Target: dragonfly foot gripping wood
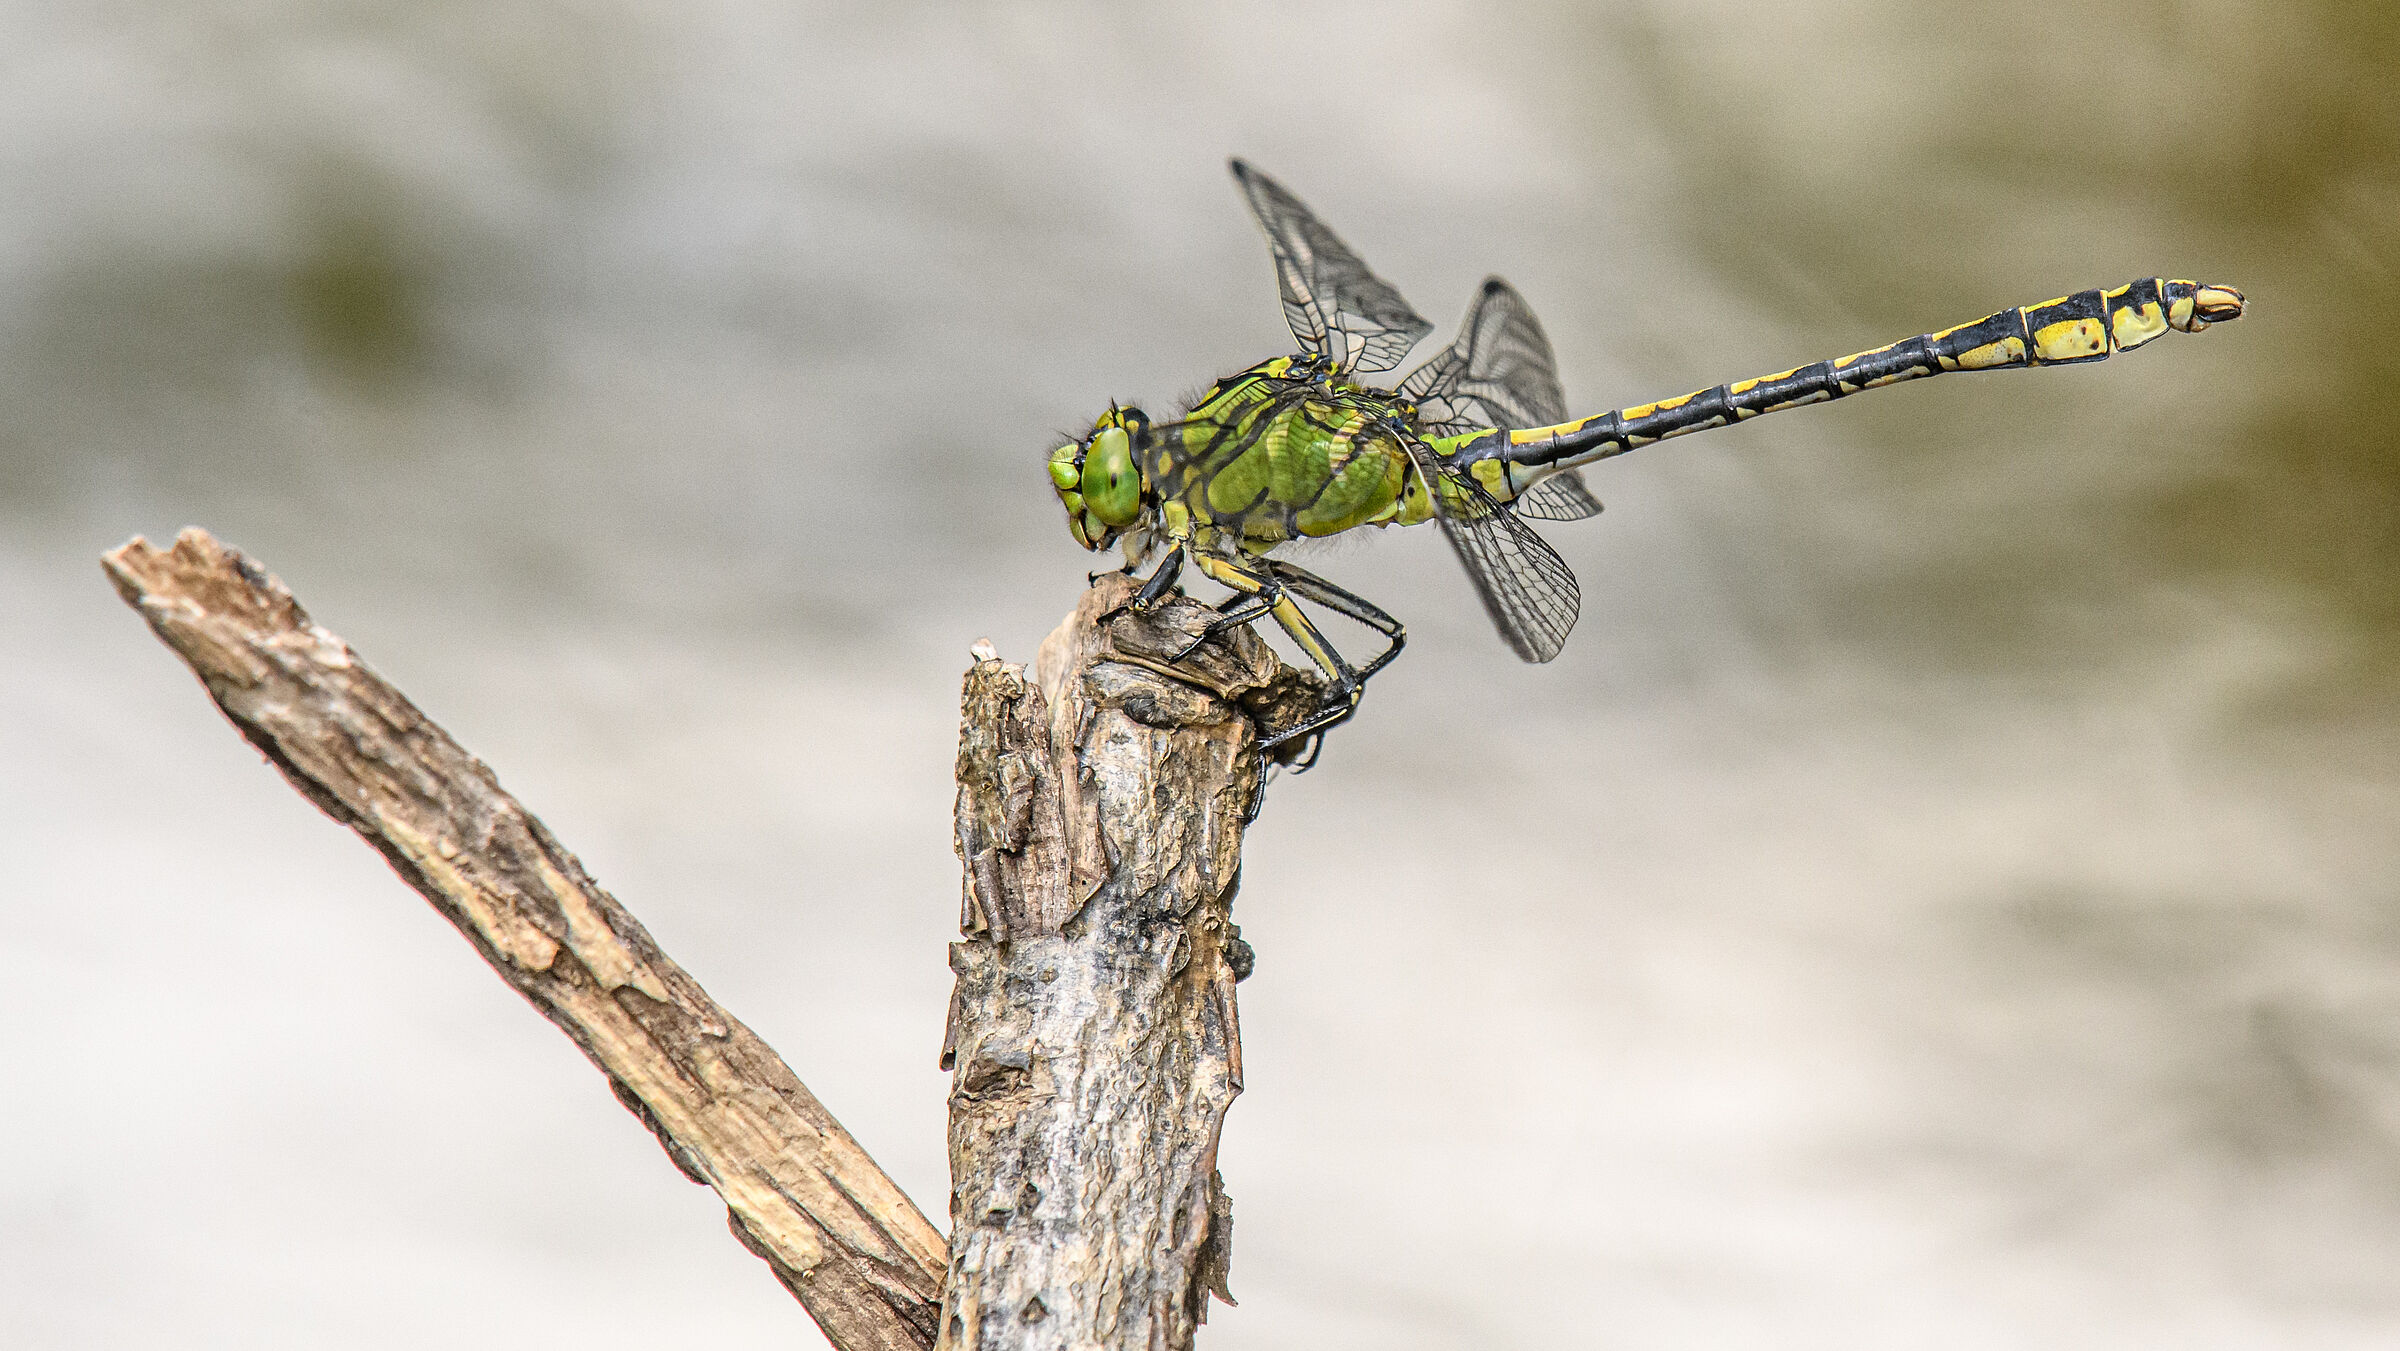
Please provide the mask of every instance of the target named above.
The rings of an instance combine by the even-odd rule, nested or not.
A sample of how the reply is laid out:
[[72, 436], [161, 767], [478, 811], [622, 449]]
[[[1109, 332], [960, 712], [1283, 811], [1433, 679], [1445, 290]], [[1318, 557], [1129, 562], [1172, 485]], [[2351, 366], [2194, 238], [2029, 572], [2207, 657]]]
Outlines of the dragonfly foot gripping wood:
[[960, 941], [950, 951], [957, 982], [941, 1063], [954, 1074], [951, 1098], [952, 1229], [940, 1348], [1188, 1348], [1210, 1292], [1229, 1298], [1230, 1205], [1215, 1166], [1219, 1129], [1242, 1080], [1234, 986], [1251, 960], [1230, 915], [1244, 833], [1262, 767], [1259, 726], [1289, 725], [1317, 705], [1315, 679], [1285, 667], [1252, 632], [1231, 628], [1173, 661], [1216, 613], [1178, 596], [1142, 612], [1123, 608], [1135, 580], [1103, 577], [1044, 647], [1035, 672], [985, 656], [965, 676], [956, 825], [965, 878]]

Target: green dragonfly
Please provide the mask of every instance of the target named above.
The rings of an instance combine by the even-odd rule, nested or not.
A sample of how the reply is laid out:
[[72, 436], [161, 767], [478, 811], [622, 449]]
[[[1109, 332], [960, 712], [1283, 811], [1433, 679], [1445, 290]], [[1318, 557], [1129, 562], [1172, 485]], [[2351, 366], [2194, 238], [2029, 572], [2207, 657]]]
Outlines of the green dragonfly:
[[[1550, 345], [1528, 305], [1504, 279], [1485, 280], [1451, 344], [1388, 390], [1359, 380], [1395, 368], [1432, 326], [1285, 188], [1237, 158], [1230, 167], [1269, 241], [1285, 315], [1300, 349], [1212, 384], [1176, 419], [1155, 422], [1137, 407], [1113, 407], [1082, 437], [1053, 451], [1049, 471], [1075, 539], [1091, 551], [1121, 544], [1128, 572], [1160, 559], [1130, 605], [1153, 606], [1175, 586], [1186, 563], [1235, 592], [1202, 636], [1271, 616], [1328, 681], [1314, 715], [1262, 742], [1267, 749], [1322, 733], [1355, 712], [1367, 681], [1400, 654], [1405, 627], [1376, 605], [1272, 553], [1281, 544], [1356, 529], [1438, 521], [1501, 635], [1527, 662], [1556, 657], [1576, 620], [1580, 596], [1572, 571], [1526, 520], [1577, 520], [1601, 512], [1577, 467], [1664, 439], [1941, 372], [2094, 362], [2172, 331], [2193, 332], [2242, 316], [2245, 297], [2234, 288], [2153, 277], [2078, 293], [1845, 357], [1570, 421]], [[1363, 666], [1345, 660], [1300, 607], [1305, 600], [1380, 632], [1387, 647]]]

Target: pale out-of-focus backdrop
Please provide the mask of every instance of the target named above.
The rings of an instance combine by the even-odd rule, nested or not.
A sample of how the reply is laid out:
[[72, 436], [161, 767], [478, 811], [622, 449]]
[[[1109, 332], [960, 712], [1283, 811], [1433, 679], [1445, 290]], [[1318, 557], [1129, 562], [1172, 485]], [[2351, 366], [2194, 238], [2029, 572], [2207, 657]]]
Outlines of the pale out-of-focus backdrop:
[[1253, 837], [1238, 914], [1261, 959], [1243, 994], [1248, 1082], [1224, 1137], [1241, 1308], [1217, 1310], [1210, 1347], [1471, 1351], [1541, 1347], [2388, 1347], [2400, 1341], [2400, 344], [2400, 9], [2363, 0], [2171, 0], [1964, 7], [1754, 0], [1210, 6], [509, 2], [132, 5], [50, 0], [0, 9], [0, 970], [12, 1011], [0, 1024], [0, 1341], [23, 1348], [814, 1345], [806, 1320], [583, 1063], [362, 847], [282, 786], [101, 579], [99, 551], [197, 522], [250, 551], [496, 769], [709, 987], [765, 1034], [931, 1212], [944, 1211], [942, 1023], [957, 885], [947, 826], [956, 682], [978, 635], [1025, 659], [1085, 577], [1039, 467], [1055, 436], [1118, 397], [1159, 404], [1286, 346], [1262, 245], [1222, 167], [1246, 154], [1309, 200], [1444, 330], [1487, 270], [1509, 275], [1544, 315], [1579, 412], [1786, 367], [2081, 288], [2162, 272], [2246, 287], [2253, 317], [2098, 366], [1933, 381], [1640, 452], [1594, 474], [1607, 516], [1549, 531], [1585, 581], [1583, 626], [1554, 665], [1516, 664], [1425, 531], [1359, 541], [1316, 562], [1408, 619], [1415, 641], [1314, 775], [1280, 783]]

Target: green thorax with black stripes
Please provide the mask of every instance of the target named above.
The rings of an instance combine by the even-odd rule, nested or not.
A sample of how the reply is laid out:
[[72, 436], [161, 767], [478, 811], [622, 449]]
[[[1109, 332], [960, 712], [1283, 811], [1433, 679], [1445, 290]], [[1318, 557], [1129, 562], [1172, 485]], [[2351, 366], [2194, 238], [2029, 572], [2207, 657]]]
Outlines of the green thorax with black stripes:
[[1362, 526], [1411, 525], [1431, 518], [1433, 510], [1421, 477], [1410, 469], [1416, 409], [1401, 396], [1346, 379], [1335, 364], [1321, 356], [1278, 357], [1208, 387], [1181, 421], [1143, 430], [1135, 440], [1143, 476], [1155, 496], [1164, 536], [1179, 543], [1209, 533], [1254, 554], [1289, 540], [1329, 535]]

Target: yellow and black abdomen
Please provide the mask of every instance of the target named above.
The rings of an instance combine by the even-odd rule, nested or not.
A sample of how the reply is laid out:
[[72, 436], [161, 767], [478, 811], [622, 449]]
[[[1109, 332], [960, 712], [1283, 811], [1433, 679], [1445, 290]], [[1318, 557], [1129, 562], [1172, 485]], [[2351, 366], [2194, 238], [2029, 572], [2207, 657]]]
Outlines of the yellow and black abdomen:
[[2098, 360], [2142, 345], [2170, 331], [2195, 332], [2242, 315], [2245, 300], [2236, 289], [2151, 277], [2108, 290], [2089, 290], [2036, 305], [2001, 311], [1976, 322], [1918, 336], [1858, 354], [1548, 427], [1482, 434], [1444, 447], [1460, 460], [1503, 459], [1512, 490], [1521, 491], [1548, 473], [1673, 437], [1943, 372], [2077, 363]]

